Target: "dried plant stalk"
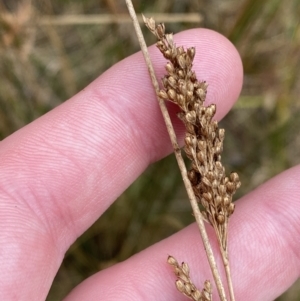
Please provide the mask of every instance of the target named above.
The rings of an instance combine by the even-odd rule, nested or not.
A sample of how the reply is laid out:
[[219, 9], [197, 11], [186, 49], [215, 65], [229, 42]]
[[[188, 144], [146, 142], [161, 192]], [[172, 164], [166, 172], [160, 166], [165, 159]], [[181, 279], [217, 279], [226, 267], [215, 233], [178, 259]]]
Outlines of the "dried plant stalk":
[[193, 283], [190, 278], [189, 272], [190, 272], [188, 264], [187, 264], [183, 262], [180, 266], [177, 261], [173, 256], [169, 256], [168, 259], [168, 263], [173, 266], [175, 274], [177, 277], [176, 283], [175, 283], [178, 290], [179, 291], [186, 296], [194, 301], [212, 301], [212, 290], [210, 281], [208, 280], [205, 281], [203, 290], [199, 291], [195, 285]]
[[145, 24], [149, 29], [158, 39], [157, 46], [164, 56], [169, 61], [166, 65], [166, 69], [167, 73], [162, 80], [164, 89], [159, 91], [158, 96], [163, 99], [171, 101], [178, 105], [182, 111], [177, 115], [183, 122], [186, 128], [185, 143], [185, 153], [192, 163], [192, 167], [188, 173], [197, 201], [201, 204], [203, 208], [202, 212], [204, 219], [212, 225], [215, 231], [219, 244], [227, 279], [231, 300], [234, 301], [234, 296], [232, 283], [230, 273], [227, 244], [228, 230], [228, 223], [230, 215], [234, 212], [235, 205], [232, 201], [232, 197], [241, 184], [237, 173], [231, 173], [229, 177], [226, 176], [224, 167], [221, 162], [221, 153], [223, 149], [223, 142], [226, 130], [218, 128], [218, 122], [213, 119], [216, 112], [216, 105], [212, 104], [208, 106], [204, 105], [208, 86], [205, 81], [199, 82], [194, 71], [192, 71], [192, 65], [195, 54], [195, 48], [192, 47], [185, 50], [183, 47], [176, 47], [172, 34], [165, 34], [165, 29], [164, 24], [155, 25], [155, 20], [151, 19], [145, 19]]
[[[140, 27], [137, 20], [133, 6], [130, 0], [125, 0], [130, 14], [148, 67], [152, 82], [158, 97], [158, 101], [171, 139], [175, 154], [201, 236], [218, 291], [221, 300], [226, 300], [225, 292], [222, 283], [203, 222], [203, 218], [213, 226], [217, 235], [227, 277], [231, 300], [234, 301], [234, 297], [229, 268], [227, 241], [228, 218], [234, 212], [234, 205], [232, 201], [232, 196], [240, 185], [237, 173], [232, 173], [229, 178], [225, 176], [225, 170], [220, 161], [224, 136], [224, 130], [218, 128], [218, 123], [213, 119], [216, 109], [215, 104], [207, 107], [203, 105], [206, 95], [207, 83], [197, 81], [196, 74], [191, 70], [196, 48], [189, 48], [185, 51], [183, 47], [175, 47], [172, 34], [165, 34], [165, 25], [159, 24], [156, 28], [154, 19], [144, 18], [145, 24], [158, 39], [157, 47], [170, 62], [165, 66], [168, 73], [163, 80], [164, 90], [160, 90]], [[187, 155], [192, 161], [192, 169], [187, 172], [176, 137], [164, 100], [169, 100], [177, 104], [182, 110], [179, 115], [186, 127], [185, 150]], [[182, 288], [181, 292], [188, 296], [189, 292]], [[194, 289], [192, 282], [187, 282], [188, 286]], [[199, 202], [204, 210], [200, 213]], [[182, 274], [185, 269], [181, 265]], [[181, 267], [177, 263], [177, 270]]]

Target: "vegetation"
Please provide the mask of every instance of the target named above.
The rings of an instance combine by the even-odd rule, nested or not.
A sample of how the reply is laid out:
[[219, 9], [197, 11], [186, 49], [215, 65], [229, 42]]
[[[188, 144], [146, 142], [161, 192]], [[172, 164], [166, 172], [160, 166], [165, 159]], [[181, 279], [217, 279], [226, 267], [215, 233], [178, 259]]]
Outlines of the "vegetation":
[[[243, 61], [245, 74], [243, 90], [239, 100], [233, 109], [219, 124], [226, 130], [226, 141], [222, 158], [224, 166], [237, 171], [243, 185], [237, 192], [237, 198], [281, 171], [298, 163], [300, 156], [300, 143], [298, 131], [300, 125], [298, 96], [300, 88], [299, 67], [300, 28], [299, 24], [300, 6], [297, 0], [245, 0], [207, 1], [201, 0], [179, 1], [172, 0], [164, 1], [134, 1], [136, 10], [165, 23], [170, 33], [196, 27], [205, 27], [213, 29], [227, 36], [239, 50]], [[116, 0], [97, 1], [93, 0], [79, 0], [9, 1], [1, 0], [0, 5], [0, 139], [4, 138], [21, 127], [44, 114], [82, 89], [105, 70], [118, 61], [140, 49], [128, 18], [113, 18], [117, 14], [128, 14], [124, 1]], [[83, 236], [76, 241], [67, 253], [47, 299], [51, 301], [61, 300], [73, 287], [91, 274], [122, 260], [179, 230], [194, 221], [179, 174], [173, 155], [150, 167]], [[299, 300], [300, 292], [299, 283], [278, 300]], [[145, 39], [154, 43], [152, 35], [144, 28]], [[154, 14], [167, 14], [169, 22], [159, 18]], [[172, 20], [172, 16], [179, 13], [184, 15], [179, 18]], [[93, 14], [97, 14], [97, 18], [89, 18]], [[192, 22], [185, 20], [189, 15]]]

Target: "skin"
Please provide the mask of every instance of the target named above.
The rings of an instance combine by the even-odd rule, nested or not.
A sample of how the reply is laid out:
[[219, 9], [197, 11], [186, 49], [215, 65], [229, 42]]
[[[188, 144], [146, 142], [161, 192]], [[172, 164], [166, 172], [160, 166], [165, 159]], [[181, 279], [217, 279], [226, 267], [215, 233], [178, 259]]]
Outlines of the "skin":
[[[171, 153], [171, 147], [141, 53], [137, 53], [113, 66], [82, 91], [55, 109], [11, 135], [0, 143], [0, 261], [1, 265], [0, 300], [44, 300], [66, 252], [69, 247], [151, 163]], [[300, 214], [299, 189], [300, 168], [297, 166], [275, 177], [238, 201], [230, 223], [229, 240], [233, 281], [237, 300], [272, 300], [282, 293], [299, 277], [300, 260]], [[189, 262], [193, 282], [202, 284], [206, 278], [212, 279], [197, 228], [193, 223], [183, 230], [119, 264], [93, 275], [78, 286], [66, 297], [65, 301], [97, 300], [187, 300], [177, 292], [174, 283], [174, 276], [166, 262], [167, 255], [171, 254], [179, 260]], [[204, 79], [209, 83], [207, 102], [217, 104], [217, 119], [221, 119], [229, 110], [240, 93], [243, 73], [240, 57], [232, 44], [218, 33], [203, 29], [195, 29], [175, 35], [176, 45], [195, 46], [197, 50], [194, 67], [199, 80]], [[150, 53], [159, 79], [164, 75], [164, 59], [155, 47], [150, 47]], [[175, 115], [177, 109], [171, 104], [170, 110], [179, 140], [183, 140], [183, 127]], [[209, 236], [215, 237], [209, 227]], [[213, 249], [216, 244], [213, 237]]]

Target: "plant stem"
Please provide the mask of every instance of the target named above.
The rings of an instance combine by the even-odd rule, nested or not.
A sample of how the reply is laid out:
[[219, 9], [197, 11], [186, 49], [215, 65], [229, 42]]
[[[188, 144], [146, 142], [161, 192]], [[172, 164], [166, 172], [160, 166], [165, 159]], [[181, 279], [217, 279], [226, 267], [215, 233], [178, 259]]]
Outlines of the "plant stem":
[[231, 301], [235, 301], [235, 299], [233, 287], [231, 275], [230, 269], [230, 265], [228, 255], [228, 249], [224, 250], [220, 241], [219, 240], [220, 251], [222, 258], [223, 263], [225, 272], [226, 274], [227, 283], [229, 292], [230, 298]]
[[[226, 260], [227, 258], [227, 262], [226, 266], [224, 262], [224, 265], [227, 280], [228, 290], [229, 288], [229, 293], [231, 301], [235, 301], [235, 299], [233, 287], [231, 275], [229, 262], [228, 257], [227, 255], [226, 258], [227, 256]], [[224, 259], [222, 260], [224, 261]]]
[[[184, 161], [182, 157], [180, 148], [178, 144], [175, 132], [167, 109], [164, 100], [156, 96], [168, 131], [173, 147], [174, 151], [177, 161], [183, 180], [191, 205], [201, 236], [210, 266], [217, 288], [221, 301], [227, 301], [226, 297], [225, 292], [216, 263], [209, 240], [207, 234], [202, 216], [195, 196], [189, 179], [188, 179], [186, 167]], [[131, 0], [125, 0], [131, 17], [133, 21], [134, 26], [148, 69], [156, 95], [158, 95], [159, 87], [149, 55], [145, 41], [132, 3]]]

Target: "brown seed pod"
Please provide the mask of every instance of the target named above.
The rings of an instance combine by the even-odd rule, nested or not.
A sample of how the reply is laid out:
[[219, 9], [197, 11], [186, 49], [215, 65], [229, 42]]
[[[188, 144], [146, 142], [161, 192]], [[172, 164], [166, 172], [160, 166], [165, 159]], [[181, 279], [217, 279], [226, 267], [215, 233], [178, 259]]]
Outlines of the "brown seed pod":
[[225, 217], [223, 213], [218, 213], [220, 214], [217, 214], [216, 218], [218, 223], [222, 225], [222, 223], [223, 225], [225, 221]]
[[174, 89], [170, 89], [167, 91], [168, 97], [169, 95], [170, 100], [174, 100], [175, 102], [176, 98], [176, 91]]

